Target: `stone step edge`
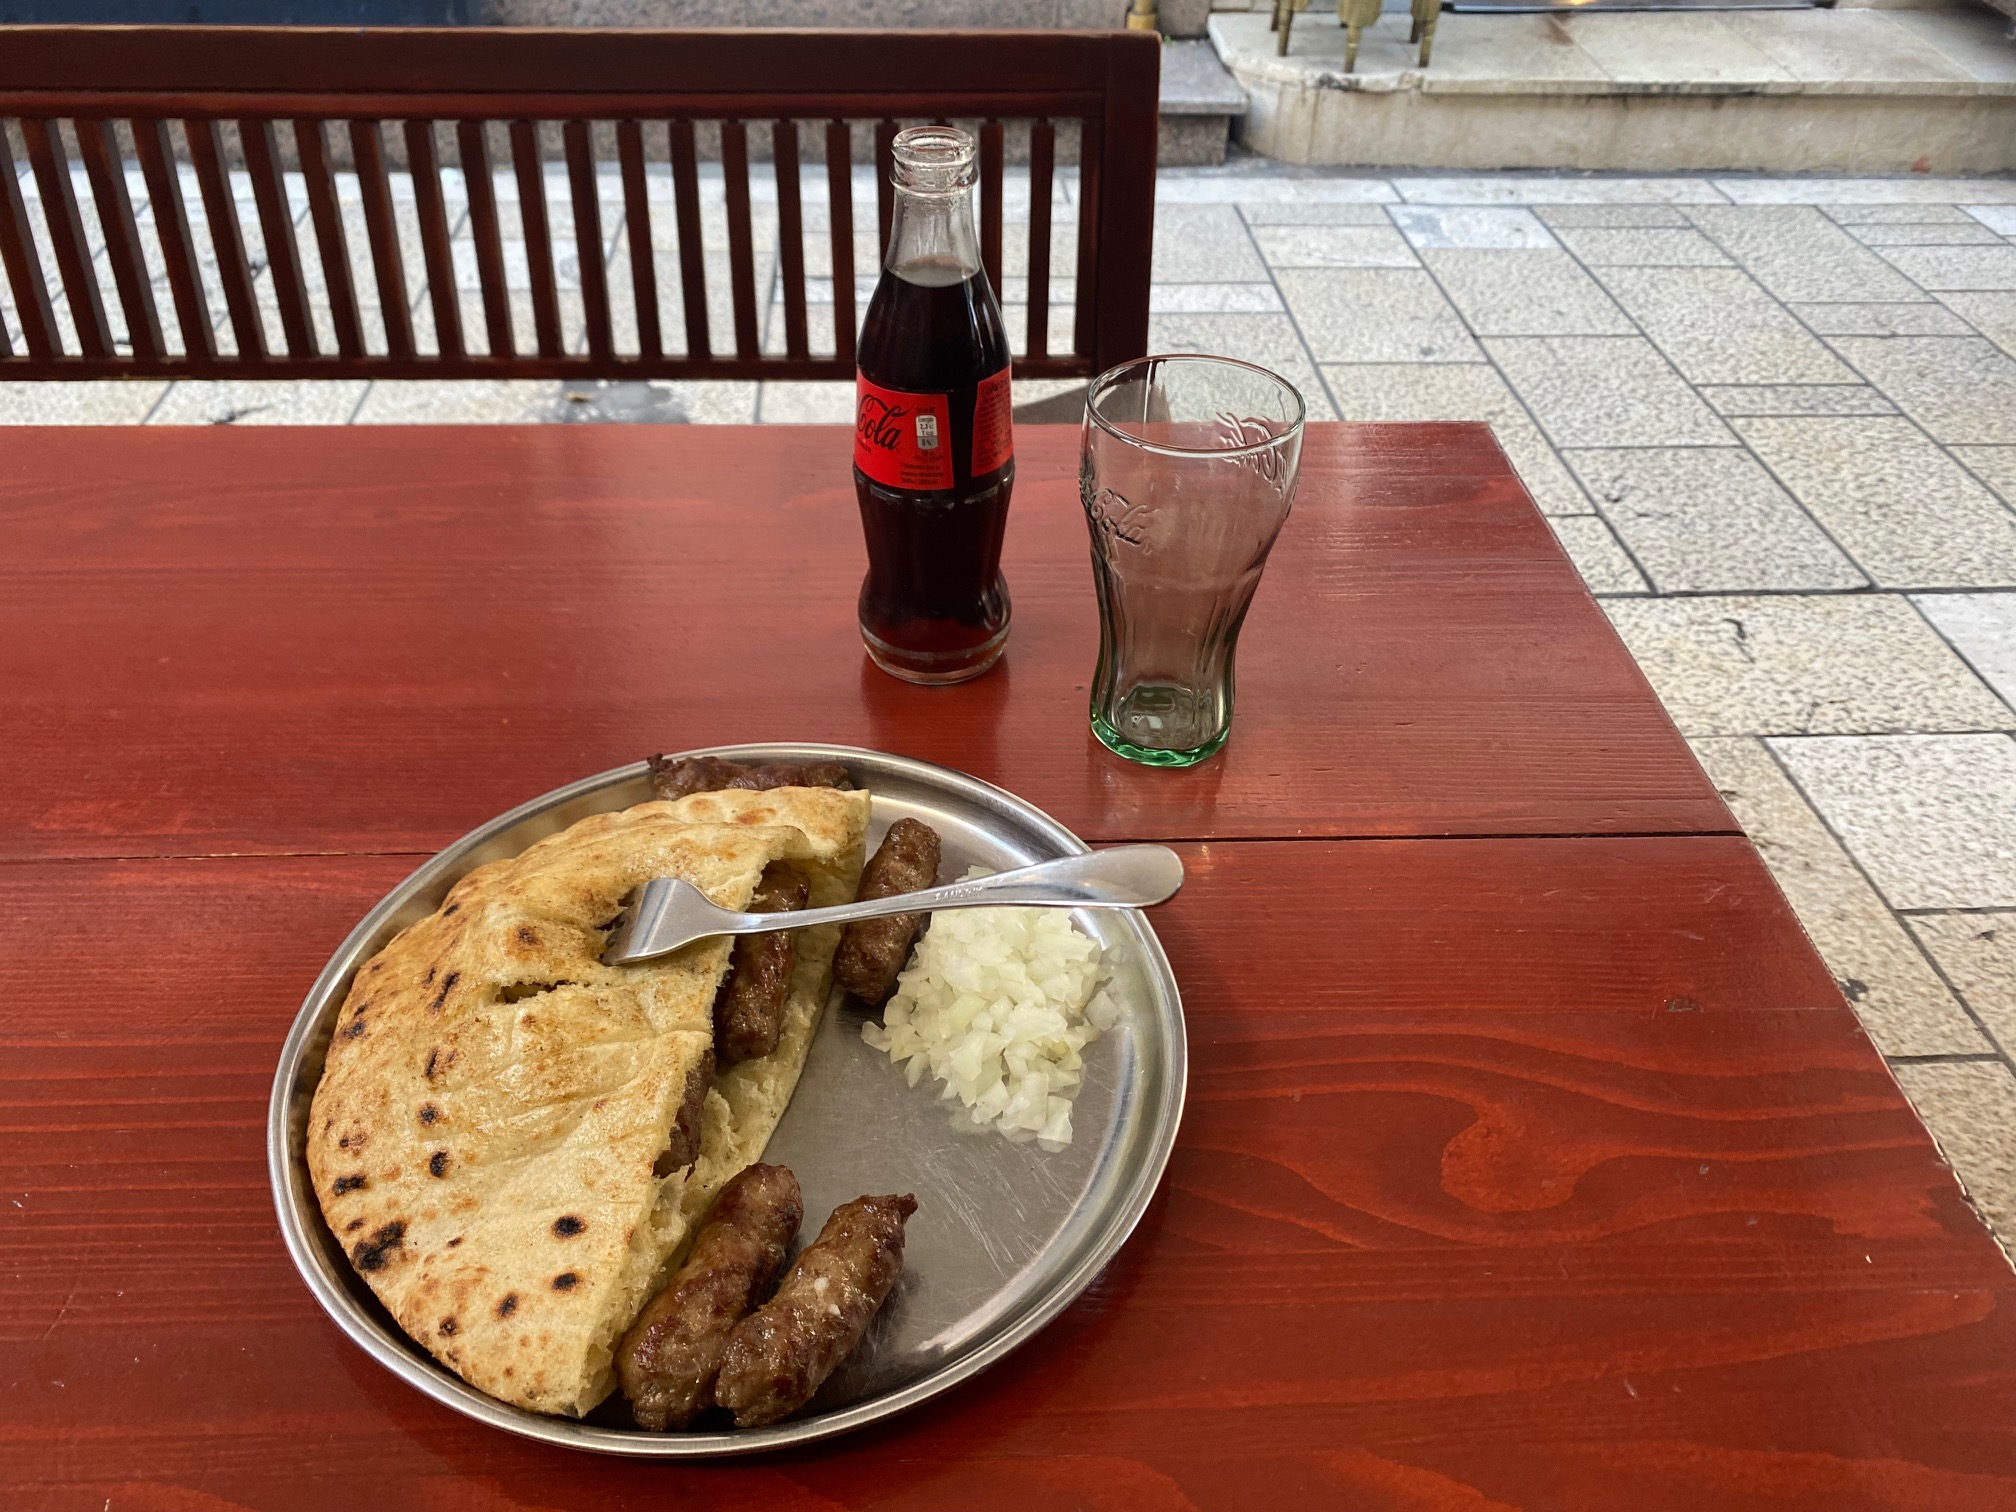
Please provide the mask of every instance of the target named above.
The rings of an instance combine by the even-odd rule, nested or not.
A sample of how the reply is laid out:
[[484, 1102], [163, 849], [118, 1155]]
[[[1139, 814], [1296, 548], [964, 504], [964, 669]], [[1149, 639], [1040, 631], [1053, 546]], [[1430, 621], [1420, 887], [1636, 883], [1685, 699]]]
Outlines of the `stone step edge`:
[[1426, 94], [1572, 98], [1649, 97], [1857, 96], [1895, 98], [1966, 98], [2016, 96], [2016, 79], [2004, 80], [1680, 81], [1485, 79], [1437, 75], [1433, 68], [1380, 73], [1352, 73], [1301, 66], [1277, 66], [1273, 60], [1254, 60], [1243, 54], [1226, 60], [1229, 71], [1244, 84], [1287, 89], [1376, 94], [1415, 92]]

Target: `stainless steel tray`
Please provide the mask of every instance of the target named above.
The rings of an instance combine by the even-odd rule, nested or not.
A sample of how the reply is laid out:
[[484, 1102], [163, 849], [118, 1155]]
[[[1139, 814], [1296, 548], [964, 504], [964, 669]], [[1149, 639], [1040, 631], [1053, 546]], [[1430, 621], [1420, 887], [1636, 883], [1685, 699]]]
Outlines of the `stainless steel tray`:
[[[920, 1208], [909, 1224], [905, 1275], [862, 1346], [796, 1420], [748, 1431], [652, 1434], [630, 1426], [619, 1400], [581, 1422], [524, 1412], [469, 1387], [411, 1342], [376, 1301], [323, 1223], [303, 1158], [307, 1115], [335, 1018], [354, 971], [400, 930], [432, 912], [459, 877], [486, 861], [507, 857], [593, 813], [626, 807], [651, 797], [646, 765], [640, 762], [561, 788], [495, 819], [429, 860], [375, 906], [333, 956], [310, 991], [282, 1050], [269, 1109], [268, 1160], [281, 1229], [294, 1262], [319, 1303], [351, 1339], [406, 1382], [466, 1416], [530, 1439], [599, 1452], [668, 1459], [739, 1454], [821, 1440], [905, 1410], [981, 1371], [1030, 1338], [1080, 1294], [1124, 1243], [1158, 1185], [1176, 1135], [1186, 1084], [1186, 1040], [1177, 986], [1153, 930], [1140, 913], [1080, 911], [1075, 922], [1118, 959], [1112, 990], [1123, 1021], [1085, 1050], [1086, 1078], [1074, 1108], [1074, 1144], [1056, 1155], [987, 1134], [957, 1135], [931, 1081], [910, 1089], [895, 1066], [861, 1041], [859, 1014], [830, 1003], [796, 1094], [764, 1158], [790, 1166], [804, 1186], [808, 1236], [835, 1205], [867, 1192], [914, 1191]], [[935, 764], [849, 747], [779, 744], [721, 747], [698, 753], [760, 761], [838, 758], [873, 795], [870, 848], [893, 820], [909, 814], [933, 825], [944, 839], [945, 876], [956, 876], [976, 862], [1000, 869], [1089, 849], [1058, 822], [1004, 790]]]

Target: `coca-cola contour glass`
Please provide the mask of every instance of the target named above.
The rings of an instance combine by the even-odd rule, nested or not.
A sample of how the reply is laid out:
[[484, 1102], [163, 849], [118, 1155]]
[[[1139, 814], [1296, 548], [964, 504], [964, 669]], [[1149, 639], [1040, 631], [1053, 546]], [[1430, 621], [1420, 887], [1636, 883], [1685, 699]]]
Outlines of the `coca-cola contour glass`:
[[1190, 766], [1216, 753], [1228, 737], [1234, 706], [1234, 657], [1239, 633], [1276, 537], [1289, 514], [1296, 486], [1305, 406], [1299, 393], [1282, 378], [1251, 364], [1208, 356], [1152, 356], [1108, 370], [1088, 392], [1080, 480], [1100, 609], [1101, 641], [1090, 701], [1092, 730], [1105, 745], [1127, 759], [1158, 766]]

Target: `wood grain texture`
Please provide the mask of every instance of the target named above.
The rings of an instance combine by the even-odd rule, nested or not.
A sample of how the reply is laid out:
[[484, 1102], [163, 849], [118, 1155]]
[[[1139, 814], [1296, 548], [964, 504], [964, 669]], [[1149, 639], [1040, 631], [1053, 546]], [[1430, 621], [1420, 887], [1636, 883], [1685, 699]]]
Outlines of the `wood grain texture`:
[[916, 689], [875, 672], [858, 645], [854, 601], [864, 559], [842, 428], [640, 428], [15, 430], [0, 457], [0, 677], [14, 717], [0, 760], [0, 856], [434, 850], [475, 824], [550, 787], [666, 749], [752, 740], [823, 739], [935, 759], [1009, 786], [1090, 839], [1372, 835], [1734, 832], [1735, 826], [1482, 426], [1311, 426], [1300, 494], [1243, 636], [1235, 730], [1223, 755], [1190, 772], [1143, 770], [1111, 757], [1088, 734], [1084, 700], [1098, 642], [1071, 427], [1024, 427], [1005, 559], [1016, 619], [1003, 664], [957, 689]]
[[[1830, 1004], [1805, 946], [1741, 841], [1704, 839], [1315, 842], [1186, 846], [1191, 882], [1156, 920], [1185, 992], [1192, 1058], [1190, 1098], [1167, 1182], [1136, 1235], [1091, 1291], [1033, 1342], [974, 1382], [883, 1428], [798, 1454], [703, 1468], [630, 1465], [530, 1446], [466, 1423], [402, 1386], [325, 1323], [290, 1268], [274, 1229], [261, 1148], [265, 1099], [280, 1039], [324, 955], [410, 861], [396, 857], [47, 862], [0, 865], [0, 910], [39, 950], [0, 953], [0, 1192], [0, 1505], [41, 1508], [575, 1508], [1227, 1509], [1277, 1506], [1563, 1512], [2006, 1508], [2016, 1496], [2016, 1283], [1846, 1008]], [[1706, 995], [1700, 1012], [1644, 1006], [1687, 982]]]

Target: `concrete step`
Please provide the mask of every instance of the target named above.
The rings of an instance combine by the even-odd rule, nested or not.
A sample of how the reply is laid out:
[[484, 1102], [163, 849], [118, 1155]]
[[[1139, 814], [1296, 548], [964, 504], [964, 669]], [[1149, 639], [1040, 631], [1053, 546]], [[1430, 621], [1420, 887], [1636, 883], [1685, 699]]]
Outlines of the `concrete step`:
[[997, 28], [1114, 28], [1124, 26], [1130, 0], [477, 0], [478, 20], [493, 25], [577, 26], [672, 28], [691, 27]]
[[1198, 41], [1170, 41], [1164, 46], [1160, 86], [1159, 162], [1164, 166], [1221, 164], [1224, 160], [1232, 126], [1247, 113], [1248, 103], [1245, 91], [1221, 61], [1210, 42]]
[[1355, 72], [1344, 72], [1344, 32], [1331, 15], [1315, 6], [1294, 25], [1289, 55], [1277, 58], [1266, 12], [1223, 12], [1211, 17], [1210, 39], [1251, 102], [1237, 136], [1253, 152], [1295, 163], [1367, 166], [1978, 173], [2016, 170], [2016, 49], [2003, 18], [1985, 9], [1862, 9], [1660, 13], [1443, 14], [1430, 68], [1418, 68], [1405, 14], [1387, 14], [1365, 32]]

